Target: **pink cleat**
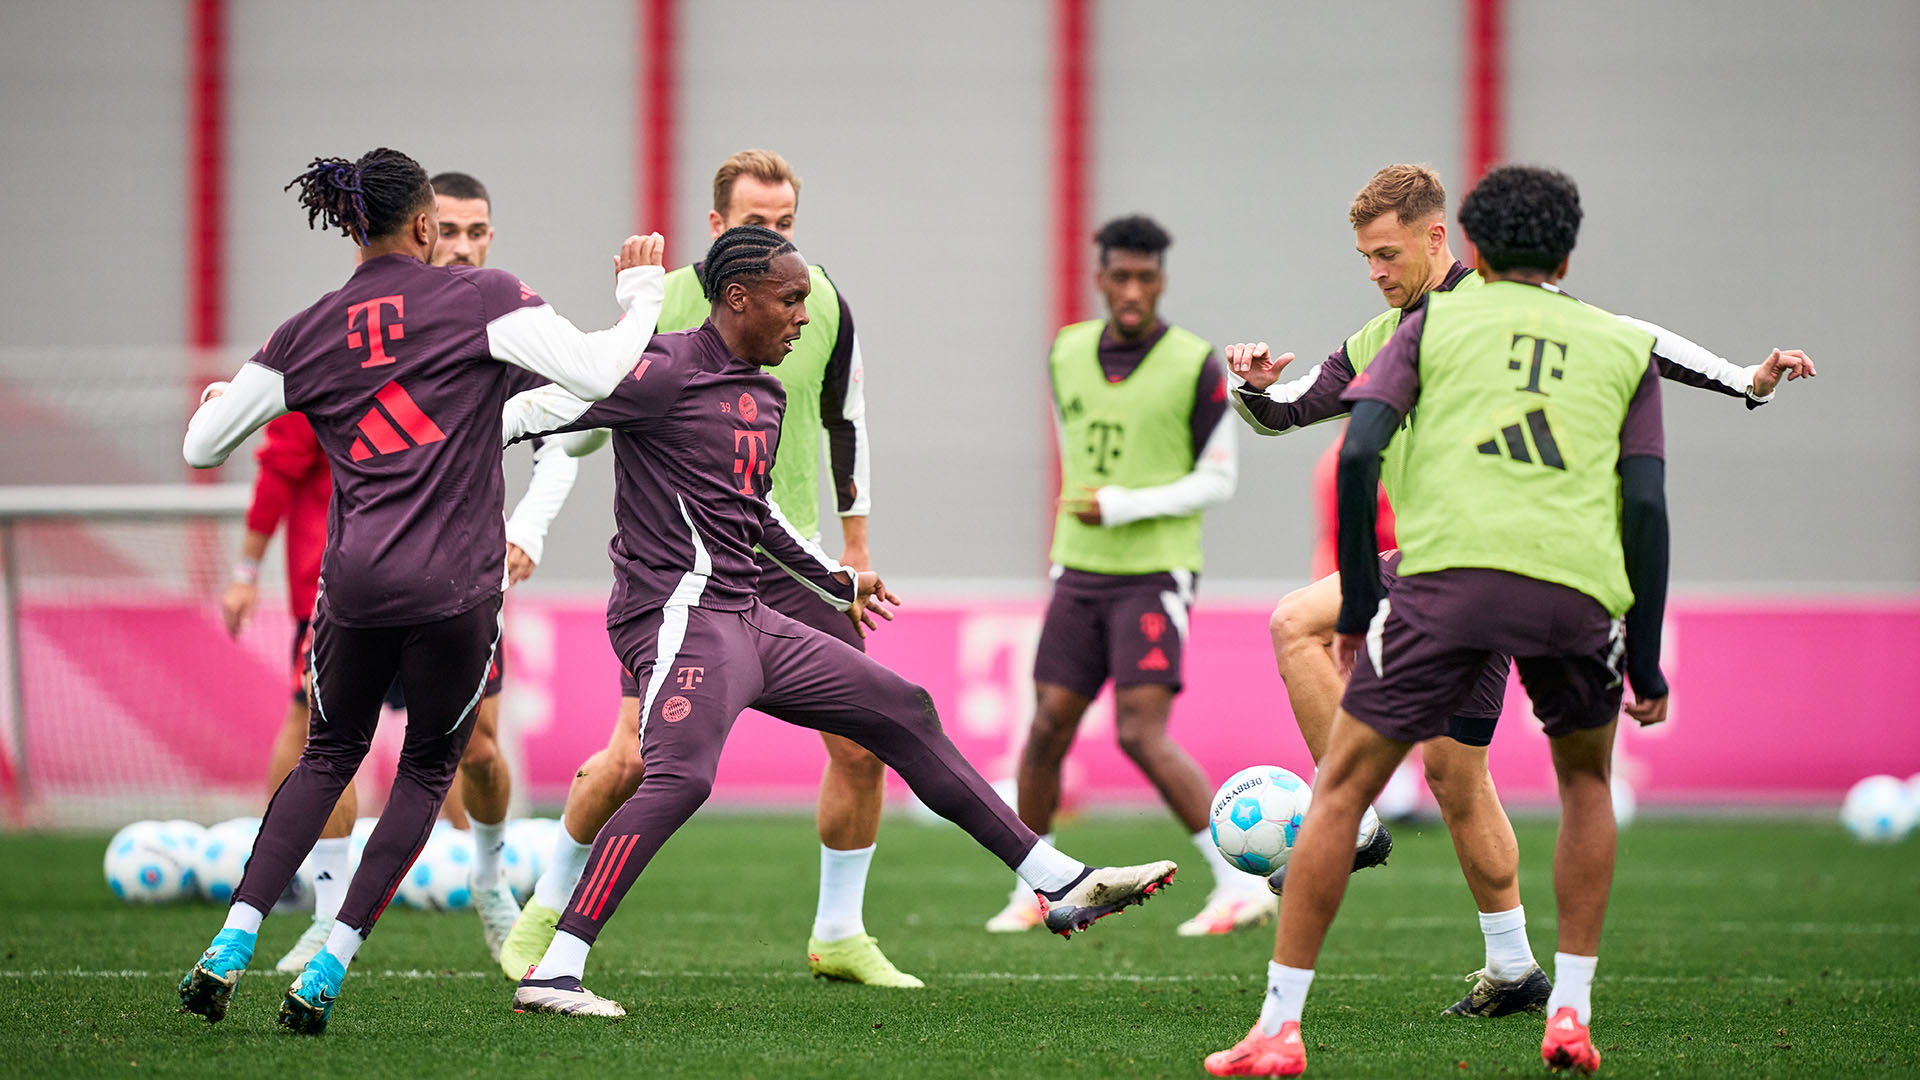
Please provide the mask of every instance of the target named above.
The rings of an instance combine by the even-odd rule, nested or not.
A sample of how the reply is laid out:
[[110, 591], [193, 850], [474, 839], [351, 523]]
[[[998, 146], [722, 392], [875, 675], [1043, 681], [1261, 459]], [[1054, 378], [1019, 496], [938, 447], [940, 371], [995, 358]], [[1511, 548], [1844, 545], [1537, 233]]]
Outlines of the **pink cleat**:
[[1580, 1023], [1575, 1009], [1571, 1006], [1562, 1006], [1548, 1022], [1541, 1050], [1543, 1062], [1555, 1072], [1570, 1070], [1589, 1076], [1600, 1067], [1600, 1055], [1592, 1044], [1588, 1026]]
[[1216, 1076], [1300, 1076], [1307, 1066], [1298, 1021], [1287, 1021], [1282, 1024], [1278, 1033], [1272, 1036], [1263, 1035], [1257, 1022], [1242, 1041], [1234, 1047], [1208, 1055], [1204, 1062], [1207, 1073]]

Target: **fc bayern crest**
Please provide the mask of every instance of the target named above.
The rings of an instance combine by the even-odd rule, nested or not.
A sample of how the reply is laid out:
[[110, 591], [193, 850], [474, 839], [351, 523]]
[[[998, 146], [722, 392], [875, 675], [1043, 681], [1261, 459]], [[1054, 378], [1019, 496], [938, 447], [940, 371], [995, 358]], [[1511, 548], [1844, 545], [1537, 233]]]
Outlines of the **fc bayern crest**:
[[751, 394], [743, 392], [740, 397], [738, 404], [738, 413], [745, 421], [750, 423], [756, 421], [758, 411], [757, 404]]

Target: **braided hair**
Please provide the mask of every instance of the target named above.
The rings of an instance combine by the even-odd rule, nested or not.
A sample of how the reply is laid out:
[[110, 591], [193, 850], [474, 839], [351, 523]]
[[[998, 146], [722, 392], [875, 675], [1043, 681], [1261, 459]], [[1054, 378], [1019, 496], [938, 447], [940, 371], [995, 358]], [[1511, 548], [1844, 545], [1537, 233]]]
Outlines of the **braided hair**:
[[735, 280], [763, 278], [770, 273], [773, 260], [798, 250], [792, 242], [774, 230], [758, 225], [743, 225], [726, 230], [712, 244], [700, 269], [700, 279], [704, 295], [709, 302], [717, 300], [727, 284]]
[[364, 248], [372, 238], [386, 236], [404, 225], [412, 215], [432, 201], [433, 191], [423, 167], [402, 152], [382, 147], [368, 152], [352, 163], [342, 158], [315, 158], [307, 171], [288, 183], [283, 190], [300, 186], [299, 201], [307, 210], [310, 229], [322, 218], [328, 231], [337, 228]]

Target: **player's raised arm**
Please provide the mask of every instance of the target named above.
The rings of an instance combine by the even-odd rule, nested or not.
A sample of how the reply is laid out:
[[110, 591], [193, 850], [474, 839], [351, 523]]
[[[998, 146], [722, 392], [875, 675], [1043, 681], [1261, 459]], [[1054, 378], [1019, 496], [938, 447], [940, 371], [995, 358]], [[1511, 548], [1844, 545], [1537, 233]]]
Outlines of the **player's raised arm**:
[[257, 362], [257, 358], [246, 363], [231, 381], [213, 383], [203, 392], [202, 401], [189, 423], [183, 446], [183, 457], [192, 468], [218, 467], [253, 432], [273, 419], [289, 411], [284, 394], [284, 376]]
[[1348, 409], [1339, 397], [1354, 375], [1344, 344], [1325, 360], [1288, 382], [1279, 382], [1280, 372], [1294, 360], [1291, 353], [1274, 358], [1266, 342], [1233, 344], [1226, 351], [1226, 363], [1233, 382], [1229, 398], [1234, 410], [1260, 435], [1275, 435], [1345, 415]]
[[1750, 410], [1770, 401], [1780, 381], [1814, 377], [1818, 373], [1804, 351], [1773, 349], [1766, 360], [1756, 365], [1741, 367], [1685, 337], [1656, 324], [1627, 316], [1615, 316], [1622, 321], [1655, 335], [1654, 358], [1660, 376], [1684, 384], [1744, 398]]
[[487, 322], [489, 350], [498, 359], [541, 375], [589, 402], [607, 397], [639, 360], [654, 331], [664, 299], [663, 238], [657, 233], [627, 238], [616, 261], [616, 298], [626, 314], [617, 325], [604, 330], [584, 333], [517, 282], [520, 304]]
[[[527, 489], [506, 521], [505, 532], [509, 548], [509, 579], [514, 583], [524, 580], [538, 564], [543, 554], [544, 538], [554, 518], [564, 504], [577, 478], [578, 461], [556, 440], [542, 440], [534, 449], [534, 462]], [[526, 565], [518, 566], [512, 550], [517, 548], [526, 561]]]

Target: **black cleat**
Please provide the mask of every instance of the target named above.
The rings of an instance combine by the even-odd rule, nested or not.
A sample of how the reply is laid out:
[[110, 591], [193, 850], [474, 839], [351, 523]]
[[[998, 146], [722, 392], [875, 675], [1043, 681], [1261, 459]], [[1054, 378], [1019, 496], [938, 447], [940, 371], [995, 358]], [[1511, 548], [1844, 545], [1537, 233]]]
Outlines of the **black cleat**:
[[1445, 1010], [1442, 1015], [1492, 1018], [1523, 1012], [1543, 1013], [1552, 991], [1551, 980], [1540, 966], [1535, 964], [1521, 978], [1505, 981], [1492, 979], [1483, 969], [1466, 977], [1474, 984], [1466, 996]]
[[[1392, 838], [1387, 826], [1383, 821], [1378, 826], [1373, 836], [1365, 846], [1356, 849], [1352, 871], [1356, 872], [1372, 867], [1384, 865], [1387, 861], [1392, 848]], [[1276, 895], [1282, 895], [1288, 866], [1283, 865], [1268, 876], [1269, 889]]]

